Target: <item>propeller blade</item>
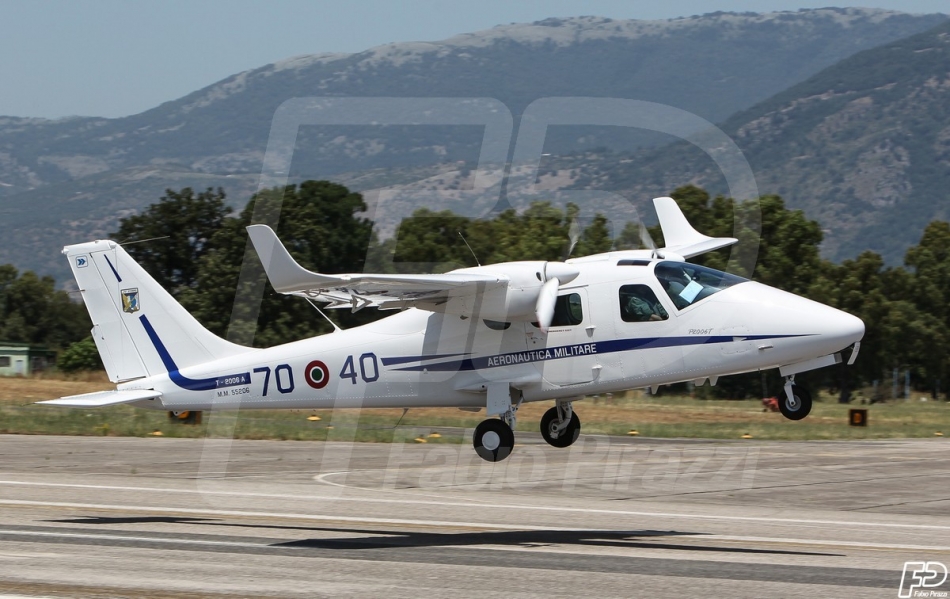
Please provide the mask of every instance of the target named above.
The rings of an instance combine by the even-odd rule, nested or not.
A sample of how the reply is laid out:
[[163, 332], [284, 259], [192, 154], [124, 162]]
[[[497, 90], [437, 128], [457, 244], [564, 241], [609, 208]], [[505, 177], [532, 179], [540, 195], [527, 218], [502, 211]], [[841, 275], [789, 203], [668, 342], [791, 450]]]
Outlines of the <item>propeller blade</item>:
[[561, 284], [569, 283], [579, 276], [580, 272], [576, 266], [560, 262], [547, 262], [544, 267], [545, 281], [554, 278], [558, 279]]
[[569, 258], [578, 242], [581, 234], [581, 228], [576, 218], [572, 218], [569, 227], [569, 239], [570, 241], [569, 246], [563, 259], [566, 260]]
[[536, 306], [536, 321], [542, 331], [546, 332], [550, 326], [553, 319], [559, 286], [559, 282], [557, 278], [550, 278], [545, 282], [540, 291]]
[[639, 223], [639, 232], [641, 241], [646, 247], [652, 251], [657, 250], [656, 245], [646, 226], [641, 220]]

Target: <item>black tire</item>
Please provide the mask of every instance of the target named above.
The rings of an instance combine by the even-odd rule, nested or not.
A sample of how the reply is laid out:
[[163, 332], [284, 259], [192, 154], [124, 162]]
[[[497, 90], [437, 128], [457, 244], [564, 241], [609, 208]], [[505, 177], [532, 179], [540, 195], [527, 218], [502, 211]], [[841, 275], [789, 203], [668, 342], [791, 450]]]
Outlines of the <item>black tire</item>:
[[788, 397], [783, 390], [780, 396], [779, 406], [780, 410], [784, 417], [791, 420], [800, 420], [806, 417], [810, 413], [812, 406], [812, 399], [810, 394], [805, 388], [798, 385], [792, 385], [792, 393], [795, 399], [795, 404], [790, 404]]
[[473, 446], [477, 454], [483, 459], [490, 462], [498, 462], [508, 458], [514, 446], [514, 434], [510, 427], [503, 421], [499, 419], [488, 419], [483, 421], [476, 427], [473, 437]]
[[570, 420], [566, 428], [556, 437], [553, 429], [556, 428], [558, 421], [558, 411], [556, 406], [545, 412], [540, 421], [540, 428], [542, 436], [546, 442], [554, 447], [561, 448], [565, 448], [571, 445], [578, 439], [581, 427], [580, 421], [576, 413], [572, 413]]

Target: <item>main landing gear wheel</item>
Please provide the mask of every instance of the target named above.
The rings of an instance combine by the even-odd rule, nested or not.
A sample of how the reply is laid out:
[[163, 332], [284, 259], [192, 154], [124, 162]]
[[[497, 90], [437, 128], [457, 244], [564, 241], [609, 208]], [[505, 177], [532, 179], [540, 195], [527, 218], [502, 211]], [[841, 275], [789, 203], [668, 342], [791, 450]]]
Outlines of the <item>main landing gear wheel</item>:
[[507, 458], [513, 449], [514, 441], [514, 435], [512, 429], [501, 419], [488, 419], [483, 421], [476, 427], [473, 437], [473, 445], [476, 452], [482, 459], [491, 462], [498, 462]]
[[169, 411], [168, 413], [169, 421], [176, 424], [200, 424], [202, 421], [202, 411]]
[[791, 386], [792, 394], [791, 399], [783, 390], [779, 405], [780, 411], [787, 419], [794, 420], [800, 420], [804, 418], [809, 414], [812, 407], [812, 399], [810, 393], [803, 387], [794, 384]]
[[[545, 412], [540, 421], [540, 428], [542, 436], [547, 443], [558, 448], [565, 448], [573, 444], [579, 436], [581, 425], [578, 416], [572, 410], [568, 421], [565, 423], [561, 419], [558, 412], [558, 407], [554, 407]], [[563, 424], [567, 425], [562, 427]]]

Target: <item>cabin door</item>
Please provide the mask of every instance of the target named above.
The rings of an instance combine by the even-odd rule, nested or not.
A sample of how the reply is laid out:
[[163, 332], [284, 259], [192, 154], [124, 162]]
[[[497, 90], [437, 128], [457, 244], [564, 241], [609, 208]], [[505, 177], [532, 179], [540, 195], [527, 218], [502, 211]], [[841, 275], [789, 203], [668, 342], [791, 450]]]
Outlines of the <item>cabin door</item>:
[[600, 371], [597, 353], [597, 340], [596, 327], [592, 326], [589, 297], [586, 288], [562, 290], [556, 302], [554, 319], [546, 334], [532, 325], [528, 325], [528, 349], [538, 351], [537, 361], [544, 379], [549, 383], [561, 386], [588, 383], [598, 378]]

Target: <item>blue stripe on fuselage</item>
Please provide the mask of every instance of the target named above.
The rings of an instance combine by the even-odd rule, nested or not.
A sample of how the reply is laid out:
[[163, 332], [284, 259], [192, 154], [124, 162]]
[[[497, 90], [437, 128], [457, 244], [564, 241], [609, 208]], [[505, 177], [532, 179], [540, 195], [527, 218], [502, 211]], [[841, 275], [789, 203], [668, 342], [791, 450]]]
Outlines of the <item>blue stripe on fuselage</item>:
[[397, 365], [412, 362], [432, 360], [467, 355], [464, 353], [452, 353], [450, 354], [437, 354], [417, 356], [398, 357], [386, 358], [381, 358], [381, 362], [385, 366]]
[[[602, 354], [656, 348], [751, 341], [809, 336], [807, 335], [755, 335], [742, 337], [732, 336], [715, 336], [703, 337], [691, 336], [636, 338], [620, 339], [561, 346], [454, 360], [432, 364], [411, 366], [395, 369], [402, 371], [463, 371], [478, 370], [527, 363], [569, 358], [593, 354]], [[408, 357], [389, 360], [411, 361]]]
[[184, 389], [194, 391], [201, 391], [219, 388], [250, 384], [251, 380], [249, 372], [233, 374], [215, 378], [197, 379], [188, 378], [180, 374], [178, 367], [163, 343], [145, 315], [140, 315], [140, 320], [144, 328], [160, 357], [168, 373], [169, 377], [175, 384]]

